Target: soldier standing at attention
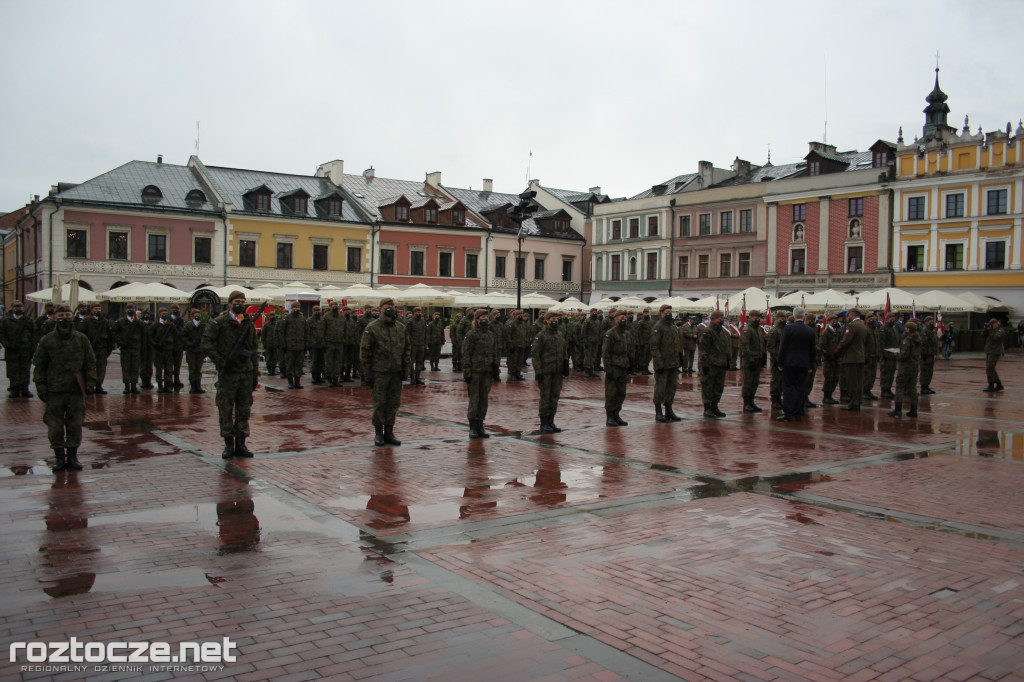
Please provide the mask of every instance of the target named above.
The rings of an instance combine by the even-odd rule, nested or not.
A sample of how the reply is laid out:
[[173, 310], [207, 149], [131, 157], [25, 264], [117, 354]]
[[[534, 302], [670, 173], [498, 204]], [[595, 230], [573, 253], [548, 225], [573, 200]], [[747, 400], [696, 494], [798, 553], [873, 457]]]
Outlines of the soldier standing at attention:
[[357, 367], [359, 363], [359, 350], [360, 334], [358, 323], [352, 310], [349, 306], [342, 306], [342, 314], [344, 321], [344, 337], [342, 357], [343, 369], [341, 379], [342, 383], [353, 382], [357, 374]]
[[935, 357], [939, 349], [939, 341], [935, 327], [935, 317], [927, 316], [924, 321], [924, 331], [919, 333], [921, 340], [921, 362], [920, 375], [921, 395], [930, 395], [935, 393], [930, 386], [933, 377]]
[[141, 355], [147, 336], [143, 324], [138, 318], [134, 304], [129, 303], [126, 307], [125, 315], [119, 319], [115, 325], [115, 335], [120, 352], [120, 360], [125, 394], [131, 393], [136, 394], [140, 392], [137, 385], [140, 373]]
[[301, 310], [301, 305], [297, 301], [292, 303], [290, 314], [284, 317], [277, 325], [278, 339], [285, 355], [282, 362], [283, 370], [289, 378], [289, 389], [299, 389], [303, 388], [300, 382], [305, 352], [308, 345], [308, 332]]
[[150, 331], [149, 338], [149, 344], [152, 351], [158, 388], [159, 393], [173, 393], [173, 351], [177, 335], [177, 329], [169, 319], [168, 309], [160, 309], [157, 322]]
[[860, 411], [863, 395], [863, 380], [866, 338], [868, 333], [867, 327], [860, 317], [860, 311], [852, 307], [847, 314], [847, 322], [842, 339], [837, 350], [840, 364], [847, 383], [849, 399], [849, 403], [841, 409], [848, 411]]
[[375, 430], [374, 444], [378, 447], [386, 445], [400, 446], [401, 442], [394, 436], [393, 429], [401, 398], [402, 382], [406, 379], [411, 367], [411, 352], [405, 325], [397, 320], [397, 312], [393, 298], [384, 298], [379, 305], [383, 315], [368, 324], [362, 334], [360, 346], [360, 357], [363, 377], [370, 385], [374, 408], [372, 419]]
[[1005, 332], [1000, 321], [993, 317], [985, 327], [985, 340], [986, 370], [988, 385], [984, 392], [992, 392], [1004, 390], [1001, 380], [996, 370], [996, 366], [1004, 350], [1004, 340]]
[[81, 470], [82, 466], [76, 456], [80, 445], [85, 412], [84, 393], [91, 390], [96, 381], [95, 358], [89, 338], [72, 328], [72, 314], [68, 306], [61, 305], [55, 309], [55, 331], [41, 338], [34, 357], [36, 390], [41, 400], [45, 403], [44, 420], [48, 428], [48, 438], [55, 455], [55, 462], [51, 470], [56, 473], [66, 469]]
[[568, 361], [568, 349], [565, 335], [560, 333], [561, 323], [558, 312], [547, 312], [544, 317], [544, 327], [533, 340], [533, 353], [534, 369], [540, 392], [539, 413], [541, 433], [558, 433], [562, 431], [554, 422], [563, 381], [563, 374]]
[[891, 417], [901, 417], [904, 396], [908, 394], [910, 401], [910, 409], [907, 414], [908, 417], [917, 417], [918, 397], [917, 385], [922, 343], [918, 329], [918, 322], [911, 319], [906, 325], [898, 356], [898, 372], [893, 410], [887, 414]]
[[635, 329], [637, 342], [636, 355], [636, 362], [637, 368], [641, 374], [648, 375], [652, 375], [650, 368], [653, 350], [651, 337], [655, 324], [651, 318], [651, 311], [646, 307], [635, 323]]
[[589, 317], [584, 321], [582, 331], [582, 341], [584, 345], [584, 355], [585, 377], [596, 377], [601, 363], [601, 351], [604, 331], [600, 314], [597, 308], [591, 308]]
[[102, 385], [105, 378], [107, 361], [114, 348], [114, 337], [113, 326], [110, 321], [104, 318], [102, 314], [102, 307], [98, 304], [93, 304], [91, 314], [82, 319], [78, 330], [82, 332], [89, 339], [95, 355], [97, 380], [94, 389], [95, 394], [107, 394]]
[[440, 371], [439, 364], [442, 349], [444, 342], [444, 335], [445, 325], [439, 312], [434, 312], [428, 326], [428, 337], [427, 351], [430, 364], [430, 370], [434, 372]]
[[140, 352], [140, 370], [141, 388], [149, 389], [153, 388], [152, 380], [154, 373], [154, 360], [153, 351], [150, 341], [150, 336], [153, 326], [151, 313], [147, 309], [141, 315], [143, 334], [143, 341]]
[[30, 371], [35, 343], [35, 328], [31, 320], [25, 315], [22, 301], [14, 300], [8, 314], [0, 323], [0, 341], [6, 352], [7, 375], [9, 382], [9, 397], [33, 397], [29, 390]]
[[491, 321], [485, 309], [477, 309], [474, 314], [473, 325], [463, 341], [463, 373], [468, 386], [468, 404], [467, 417], [470, 429], [470, 438], [489, 438], [483, 423], [487, 413], [489, 392], [493, 381], [500, 376], [500, 352], [498, 342], [498, 335], [490, 331]]
[[183, 325], [182, 338], [185, 351], [185, 357], [188, 368], [188, 376], [190, 384], [190, 394], [201, 394], [206, 392], [201, 388], [202, 377], [202, 368], [205, 357], [203, 349], [203, 339], [205, 332], [205, 325], [203, 324], [200, 310], [193, 308], [190, 312], [190, 320]]
[[672, 408], [677, 387], [678, 370], [680, 362], [680, 336], [673, 323], [672, 305], [662, 304], [659, 309], [659, 320], [652, 328], [649, 343], [654, 366], [655, 383], [654, 398], [657, 422], [681, 421]]
[[839, 402], [833, 398], [833, 394], [838, 384], [839, 367], [837, 353], [842, 334], [836, 328], [838, 321], [838, 316], [830, 315], [827, 319], [825, 326], [818, 338], [819, 353], [823, 360], [823, 398], [822, 403], [826, 405], [835, 405]]
[[777, 361], [782, 337], [787, 321], [785, 316], [780, 314], [776, 319], [772, 328], [769, 332], [766, 339], [766, 348], [769, 358], [769, 366], [771, 374], [770, 387], [771, 406], [773, 410], [783, 410], [782, 395], [782, 368]]
[[687, 317], [686, 321], [679, 329], [682, 351], [682, 371], [691, 375], [694, 371], [693, 365], [698, 345], [698, 331], [695, 325], [692, 317]]
[[[517, 380], [525, 380], [522, 371], [535, 333], [528, 320], [528, 312], [519, 311], [511, 325], [509, 360], [515, 359], [516, 366], [513, 377]], [[547, 323], [545, 319], [536, 333], [542, 331]], [[560, 322], [555, 328], [564, 332], [565, 330]], [[565, 339], [565, 333], [561, 336]], [[513, 373], [510, 367], [510, 375]]]
[[618, 415], [626, 397], [627, 376], [630, 366], [630, 353], [631, 345], [627, 328], [628, 323], [626, 311], [611, 309], [609, 313], [609, 319], [613, 320], [613, 325], [605, 332], [601, 356], [605, 371], [605, 394], [606, 426], [612, 427], [629, 425]]
[[306, 320], [307, 345], [310, 350], [311, 372], [311, 384], [324, 384], [325, 358], [326, 344], [324, 338], [323, 318], [320, 305], [312, 306], [312, 316]]
[[229, 309], [220, 315], [207, 327], [204, 339], [204, 350], [214, 363], [218, 371], [215, 401], [218, 409], [220, 433], [226, 443], [221, 458], [243, 457], [249, 458], [254, 455], [246, 446], [245, 440], [249, 435], [249, 421], [254, 392], [258, 386], [259, 370], [257, 348], [257, 332], [251, 319], [245, 314], [246, 302], [245, 294], [240, 291], [232, 291], [229, 296]]
[[461, 346], [462, 338], [458, 333], [463, 317], [462, 312], [456, 312], [452, 318], [449, 328], [449, 334], [451, 345], [451, 355], [453, 371], [461, 371]]
[[175, 340], [172, 355], [173, 388], [183, 388], [184, 386], [180, 379], [180, 375], [184, 349], [183, 337], [184, 321], [181, 315], [179, 306], [173, 303], [170, 307], [169, 321], [175, 328]]
[[879, 333], [879, 341], [881, 361], [880, 376], [881, 399], [892, 399], [896, 396], [891, 391], [897, 367], [898, 359], [897, 354], [886, 352], [886, 349], [900, 348], [900, 339], [895, 325], [897, 317], [891, 313], [885, 320], [884, 324]]
[[729, 367], [731, 351], [731, 334], [723, 327], [724, 313], [718, 309], [711, 314], [710, 322], [701, 336], [700, 343], [699, 372], [700, 372], [704, 410], [703, 416], [707, 418], [719, 418], [727, 416], [717, 408], [724, 390], [725, 377]]
[[51, 331], [55, 328], [56, 320], [54, 314], [55, 304], [47, 301], [44, 305], [44, 315], [39, 317], [34, 320], [35, 330], [33, 341], [33, 348], [43, 336]]
[[743, 411], [749, 413], [756, 413], [764, 411], [753, 403], [760, 380], [760, 371], [765, 362], [766, 350], [765, 336], [761, 328], [760, 311], [752, 309], [748, 314], [748, 321], [742, 333], [741, 342], [741, 355]]
[[344, 359], [344, 342], [346, 322], [345, 317], [341, 314], [339, 304], [335, 301], [331, 301], [328, 313], [323, 317], [323, 331], [325, 347], [325, 362], [326, 380], [329, 387], [341, 387], [342, 371]]
[[880, 331], [876, 316], [869, 314], [866, 321], [867, 331], [865, 342], [865, 361], [863, 379], [863, 401], [877, 400], [878, 397], [871, 392], [877, 375], [881, 350], [880, 341]]
[[260, 338], [264, 351], [267, 372], [267, 376], [276, 376], [278, 364], [278, 348], [276, 343], [277, 307], [267, 315], [260, 331]]
[[426, 382], [420, 378], [420, 374], [425, 370], [425, 361], [428, 331], [427, 324], [423, 318], [421, 307], [414, 307], [412, 316], [405, 321], [405, 328], [409, 341], [411, 357], [410, 385], [422, 385]]

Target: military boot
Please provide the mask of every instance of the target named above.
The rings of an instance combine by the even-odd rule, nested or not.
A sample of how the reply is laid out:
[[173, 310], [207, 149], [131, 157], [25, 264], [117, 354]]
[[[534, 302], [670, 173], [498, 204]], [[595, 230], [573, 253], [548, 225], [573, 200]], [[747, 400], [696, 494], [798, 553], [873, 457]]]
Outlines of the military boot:
[[225, 447], [221, 455], [223, 459], [232, 459], [235, 455], [235, 445], [233, 437], [224, 437]]
[[909, 417], [914, 418], [918, 417], [917, 407], [916, 405], [912, 405], [910, 410], [907, 412], [906, 416]]
[[490, 434], [487, 433], [485, 429], [484, 424], [482, 419], [476, 420], [479, 434], [480, 438], [490, 438]]
[[469, 419], [469, 439], [478, 439], [482, 437], [480, 433], [477, 420], [473, 419]]
[[[134, 383], [131, 384], [130, 393], [133, 394], [140, 394], [140, 390], [139, 389], [138, 384]], [[150, 384], [149, 388], [152, 388], [152, 385]]]
[[615, 427], [619, 426], [618, 421], [615, 419], [613, 411], [606, 411], [606, 427]]
[[723, 412], [718, 409], [718, 402], [714, 402], [716, 403], [712, 403], [712, 410], [718, 418], [723, 418], [728, 416]]
[[672, 408], [672, 403], [666, 403], [664, 406], [666, 420], [673, 422], [678, 422], [682, 420], [679, 416], [675, 414]]
[[383, 425], [375, 425], [375, 431], [374, 446], [381, 447], [385, 445], [383, 430], [384, 429]]
[[173, 388], [183, 388], [184, 386], [180, 379], [180, 374], [175, 374], [173, 378], [173, 382], [172, 384]]
[[745, 399], [743, 403], [743, 413], [754, 413], [759, 411], [753, 403], [753, 401], [749, 399]]
[[706, 418], [717, 419], [718, 417], [714, 410], [712, 410], [710, 403], [704, 403], [704, 409], [703, 416]]
[[234, 454], [236, 457], [251, 458], [254, 456], [253, 452], [246, 447], [246, 437], [242, 436], [235, 439], [235, 445]]
[[123, 394], [129, 394], [131, 391], [131, 384], [125, 382], [124, 387]]
[[833, 399], [832, 395], [828, 394], [822, 399], [822, 404], [829, 405], [833, 405], [837, 404], [837, 401]]
[[559, 433], [563, 431], [554, 423], [554, 415], [553, 415], [548, 418], [548, 423], [554, 433]]
[[300, 380], [300, 376], [295, 376], [294, 379], [294, 388], [297, 389], [302, 389], [305, 388], [301, 385]]
[[751, 398], [749, 402], [750, 407], [751, 407], [753, 412], [758, 413], [763, 412], [763, 409], [756, 405], [753, 398]]
[[51, 472], [58, 473], [66, 470], [65, 448], [54, 448], [55, 460], [54, 464], [51, 468]]
[[662, 404], [659, 403], [655, 403], [656, 413], [656, 422], [661, 423], [665, 423], [666, 419], [663, 413]]
[[101, 384], [97, 384], [94, 389], [94, 393], [97, 394], [102, 395], [106, 395], [109, 393], [108, 392], [104, 390]]
[[886, 414], [887, 416], [894, 417], [902, 417], [902, 404], [895, 404], [892, 410]]
[[397, 439], [394, 435], [393, 429], [393, 425], [384, 425], [384, 439], [386, 444], [394, 446], [401, 446], [401, 441]]
[[318, 385], [324, 383], [323, 376], [319, 374], [313, 374], [311, 378], [311, 383]]
[[771, 408], [774, 410], [783, 410], [783, 404], [781, 400], [777, 398], [773, 398], [771, 402]]
[[84, 468], [77, 458], [77, 447], [69, 447], [67, 450], [66, 466], [67, 470], [80, 471]]
[[189, 393], [192, 394], [196, 394], [200, 392], [200, 391], [197, 385], [197, 382], [190, 380], [190, 389]]
[[629, 423], [622, 419], [618, 410], [613, 413], [613, 417], [617, 423], [618, 426], [625, 426]]
[[553, 426], [550, 422], [549, 417], [540, 416], [540, 433], [545, 434], [555, 433]]
[[336, 387], [337, 385], [335, 378], [333, 375], [327, 375], [326, 378], [327, 386], [330, 387]]
[[[994, 390], [997, 391], [1001, 391], [1005, 390], [1003, 385], [1000, 381], [995, 384], [995, 386]], [[31, 397], [31, 394], [29, 394], [26, 389], [23, 394], [26, 397]]]
[[894, 393], [889, 389], [884, 389], [881, 393], [881, 399], [888, 399], [890, 400], [895, 398]]
[[985, 392], [994, 392], [998, 389], [995, 388], [995, 384], [994, 384], [990, 382], [985, 389], [981, 389]]

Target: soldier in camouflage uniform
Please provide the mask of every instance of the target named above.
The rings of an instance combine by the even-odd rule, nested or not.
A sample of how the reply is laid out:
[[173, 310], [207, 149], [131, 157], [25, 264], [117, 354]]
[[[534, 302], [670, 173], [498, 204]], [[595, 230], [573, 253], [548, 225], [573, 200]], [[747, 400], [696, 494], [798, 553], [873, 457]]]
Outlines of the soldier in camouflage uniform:
[[154, 374], [154, 356], [152, 347], [150, 343], [150, 336], [153, 326], [152, 315], [148, 310], [141, 313], [141, 319], [144, 336], [144, 340], [140, 350], [140, 363], [139, 365], [140, 387], [146, 389], [153, 389], [152, 379]]
[[405, 321], [405, 327], [409, 342], [411, 357], [410, 385], [422, 385], [426, 382], [419, 377], [425, 369], [425, 362], [428, 331], [427, 323], [423, 318], [421, 307], [414, 307], [412, 316]]
[[698, 329], [695, 324], [693, 318], [687, 317], [684, 323], [680, 326], [678, 331], [680, 339], [682, 356], [681, 363], [681, 371], [690, 374], [694, 373], [694, 360], [698, 345]]
[[836, 351], [841, 340], [841, 334], [837, 328], [838, 316], [830, 315], [827, 320], [826, 326], [818, 338], [818, 348], [823, 361], [824, 372], [823, 385], [823, 398], [822, 403], [826, 405], [834, 405], [838, 403], [832, 395], [837, 386], [839, 378], [839, 366]]
[[499, 377], [500, 367], [499, 333], [494, 333], [489, 329], [493, 324], [485, 309], [477, 309], [474, 314], [473, 325], [464, 339], [462, 351], [463, 373], [468, 386], [468, 402], [467, 417], [469, 424], [471, 439], [488, 437], [483, 424], [487, 414], [489, 392], [493, 381]]
[[935, 326], [935, 317], [927, 316], [924, 321], [924, 329], [919, 333], [921, 341], [920, 395], [930, 395], [936, 393], [930, 386], [933, 377], [935, 357], [939, 350], [939, 340]]
[[672, 410], [677, 387], [678, 372], [681, 357], [680, 346], [680, 336], [673, 323], [672, 306], [664, 304], [659, 307], [659, 319], [652, 329], [649, 343], [653, 359], [655, 380], [654, 401], [656, 409], [656, 422], [682, 421]]
[[906, 325], [898, 357], [898, 371], [893, 409], [887, 415], [893, 417], [901, 417], [903, 400], [905, 395], [909, 396], [910, 404], [910, 409], [907, 413], [907, 417], [917, 417], [918, 398], [917, 383], [920, 366], [921, 342], [917, 321], [911, 320]]
[[880, 377], [881, 399], [893, 399], [896, 395], [891, 391], [897, 367], [898, 359], [897, 354], [886, 352], [885, 348], [900, 348], [900, 338], [896, 328], [896, 315], [890, 314], [886, 319], [879, 333], [879, 344], [881, 360]]
[[30, 370], [35, 344], [35, 327], [31, 319], [26, 316], [22, 300], [14, 300], [10, 311], [0, 323], [0, 343], [4, 347], [10, 398], [32, 396], [29, 390]]
[[326, 381], [330, 387], [341, 387], [344, 359], [344, 341], [347, 322], [345, 316], [341, 314], [340, 307], [336, 301], [331, 301], [329, 310], [323, 319], [323, 331], [325, 347], [325, 361]]
[[114, 333], [112, 323], [103, 317], [101, 304], [94, 304], [91, 309], [91, 313], [82, 319], [77, 329], [89, 339], [95, 355], [97, 380], [94, 389], [95, 394], [108, 394], [103, 388], [108, 358], [114, 348]]
[[532, 352], [536, 377], [540, 391], [539, 413], [541, 433], [557, 433], [562, 431], [554, 422], [563, 381], [563, 374], [568, 361], [568, 352], [567, 341], [564, 335], [560, 333], [561, 323], [557, 312], [547, 312], [544, 317], [544, 328], [534, 337]]
[[173, 393], [173, 358], [174, 346], [178, 343], [177, 338], [178, 331], [175, 325], [170, 321], [168, 311], [160, 308], [157, 322], [150, 330], [149, 339], [149, 345], [153, 354], [154, 366], [159, 393]]
[[190, 312], [190, 319], [182, 326], [182, 338], [188, 370], [191, 394], [201, 394], [206, 392], [202, 388], [202, 369], [206, 355], [203, 350], [203, 340], [206, 326], [202, 320], [201, 311], [193, 308]]
[[55, 304], [47, 301], [44, 305], [44, 314], [34, 320], [35, 332], [33, 340], [33, 348], [44, 335], [54, 330], [56, 323], [56, 319], [54, 315]]
[[[374, 309], [371, 305], [367, 305], [364, 310], [363, 314], [354, 318], [355, 326], [361, 345], [362, 336], [369, 324], [380, 318], [380, 309]], [[358, 353], [357, 367], [353, 371], [353, 377], [360, 377], [360, 386], [370, 386], [367, 376], [367, 372], [362, 369], [361, 353]]]
[[277, 337], [277, 332], [276, 327], [278, 320], [278, 315], [276, 307], [275, 310], [267, 314], [263, 325], [260, 331], [260, 340], [264, 351], [267, 376], [276, 376], [279, 363], [279, 353], [276, 341]]
[[585, 377], [596, 377], [601, 363], [601, 354], [604, 331], [600, 314], [597, 308], [592, 308], [589, 317], [584, 321], [581, 340], [584, 346]]
[[605, 372], [605, 396], [606, 426], [612, 427], [629, 425], [619, 415], [626, 396], [627, 377], [630, 366], [630, 358], [633, 352], [628, 330], [627, 312], [613, 309], [608, 314], [615, 324], [604, 333], [601, 356]]
[[445, 334], [445, 325], [439, 312], [434, 312], [428, 325], [427, 344], [427, 352], [431, 371], [440, 371], [439, 364], [442, 348], [444, 344]]
[[306, 331], [307, 347], [310, 353], [310, 362], [311, 384], [324, 384], [324, 380], [326, 343], [324, 339], [323, 318], [321, 307], [317, 305], [312, 307], [311, 317], [306, 320]]
[[652, 375], [650, 368], [652, 357], [651, 335], [655, 324], [651, 317], [651, 312], [648, 307], [638, 317], [634, 325], [634, 329], [637, 346], [636, 347], [636, 368], [639, 373], [646, 375]]
[[877, 376], [881, 350], [880, 341], [880, 329], [875, 315], [867, 315], [866, 324], [868, 332], [865, 341], [865, 360], [863, 380], [863, 400], [877, 400], [878, 396], [871, 393]]
[[343, 369], [341, 383], [353, 382], [357, 374], [357, 368], [359, 364], [359, 354], [360, 332], [354, 311], [349, 306], [345, 306], [341, 309], [344, 320], [344, 335], [342, 359]]
[[308, 330], [298, 302], [292, 302], [291, 313], [278, 322], [277, 326], [278, 342], [284, 353], [282, 364], [283, 371], [288, 377], [290, 389], [299, 389], [303, 388], [300, 381], [302, 374], [305, 351], [308, 346]]
[[765, 335], [761, 327], [761, 316], [759, 310], [751, 310], [748, 314], [748, 321], [742, 333], [741, 340], [741, 354], [743, 411], [747, 413], [756, 413], [764, 411], [754, 403], [757, 389], [759, 385], [761, 369], [765, 363], [766, 349]]
[[449, 328], [449, 332], [451, 347], [453, 371], [461, 371], [461, 349], [462, 337], [458, 334], [464, 315], [460, 312], [456, 312], [453, 317]]
[[842, 371], [842, 375], [846, 377], [849, 404], [841, 408], [846, 411], [860, 411], [863, 395], [863, 380], [866, 338], [868, 334], [867, 328], [860, 316], [860, 311], [855, 308], [850, 308], [847, 313], [847, 321], [837, 353]]
[[49, 444], [55, 455], [52, 472], [83, 469], [76, 455], [80, 445], [85, 412], [84, 393], [91, 392], [96, 382], [95, 358], [90, 341], [85, 335], [73, 329], [72, 313], [68, 307], [62, 305], [55, 309], [55, 331], [41, 338], [34, 356], [34, 374], [37, 393], [45, 404], [44, 421], [47, 425]]
[[244, 443], [250, 432], [249, 425], [253, 393], [258, 386], [259, 369], [257, 349], [257, 332], [251, 318], [245, 313], [246, 299], [242, 291], [232, 291], [229, 296], [229, 309], [220, 315], [207, 326], [203, 343], [203, 351], [213, 361], [218, 372], [215, 401], [218, 409], [220, 433], [226, 443], [221, 458], [243, 457], [248, 458], [254, 456]]
[[723, 327], [724, 313], [717, 309], [711, 315], [710, 322], [701, 335], [699, 364], [704, 410], [703, 416], [707, 418], [719, 418], [727, 416], [717, 408], [724, 390], [724, 383], [729, 366], [731, 351], [731, 334]]
[[475, 309], [469, 308], [466, 315], [460, 322], [457, 334], [460, 346], [460, 358], [459, 371], [463, 371], [463, 362], [461, 354], [461, 347], [464, 342], [466, 336], [472, 327], [475, 316]]
[[[513, 317], [508, 326], [508, 368], [509, 378], [520, 381], [525, 380], [522, 370], [531, 342], [534, 337], [534, 331], [529, 322], [525, 319], [526, 315], [523, 311], [513, 311]], [[556, 329], [560, 328], [556, 324]]]
[[386, 445], [400, 446], [401, 442], [394, 435], [393, 429], [401, 398], [402, 382], [406, 380], [412, 366], [410, 346], [405, 325], [397, 320], [397, 310], [393, 299], [385, 298], [380, 303], [381, 317], [372, 320], [363, 331], [360, 347], [361, 364], [363, 376], [372, 387], [373, 411], [372, 420], [375, 430], [374, 444], [378, 447]]
[[771, 407], [775, 410], [783, 410], [782, 397], [782, 369], [778, 362], [778, 356], [783, 332], [787, 321], [784, 315], [780, 314], [775, 320], [772, 328], [769, 332], [766, 339], [766, 348], [769, 358], [769, 366], [771, 374], [770, 389]]
[[180, 379], [180, 375], [183, 358], [184, 348], [183, 336], [184, 324], [184, 320], [180, 312], [180, 307], [176, 304], [170, 305], [170, 311], [169, 322], [175, 326], [176, 330], [174, 347], [172, 351], [172, 356], [173, 388], [183, 388], [184, 386]]
[[138, 383], [140, 372], [141, 354], [148, 338], [143, 324], [138, 315], [134, 304], [129, 303], [126, 307], [125, 314], [114, 324], [114, 330], [116, 342], [120, 350], [120, 360], [125, 394], [132, 393], [139, 394]]
[[992, 392], [1005, 390], [996, 369], [997, 364], [1004, 351], [1004, 343], [1005, 331], [1000, 321], [993, 317], [985, 327], [985, 340], [986, 370], [988, 385], [983, 392]]

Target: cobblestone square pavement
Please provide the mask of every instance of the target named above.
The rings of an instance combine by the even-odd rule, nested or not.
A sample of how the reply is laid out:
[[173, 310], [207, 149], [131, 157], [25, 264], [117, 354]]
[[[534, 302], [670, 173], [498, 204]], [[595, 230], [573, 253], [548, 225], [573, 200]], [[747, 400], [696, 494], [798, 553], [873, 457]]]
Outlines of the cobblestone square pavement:
[[121, 396], [116, 356], [111, 358], [106, 397], [88, 397], [81, 472], [52, 473], [39, 399], [0, 399], [2, 642], [102, 642], [235, 642], [238, 660], [206, 669], [148, 665], [132, 673], [92, 663], [30, 667], [24, 652], [0, 664], [1, 679], [474, 680], [1024, 680], [1024, 360], [1013, 354], [999, 364], [1007, 390], [984, 394], [984, 359], [969, 355], [936, 362], [935, 395], [921, 397], [919, 419], [887, 417], [890, 401], [867, 402], [859, 414], [821, 406], [800, 423], [776, 422], [768, 408], [766, 374], [757, 400], [765, 413], [743, 414], [738, 372], [729, 372], [722, 420], [703, 420], [697, 375], [682, 376], [675, 407], [683, 422], [655, 423], [650, 376], [631, 377], [623, 413], [627, 427], [605, 428], [602, 379], [567, 379], [556, 421], [562, 433], [540, 435], [534, 381], [494, 384], [484, 440], [468, 440], [465, 386], [446, 359], [421, 387], [405, 387], [395, 431], [403, 446], [374, 449], [368, 388], [312, 386], [290, 391], [281, 377], [264, 377], [253, 406], [251, 460], [222, 460], [211, 374], [203, 394]]

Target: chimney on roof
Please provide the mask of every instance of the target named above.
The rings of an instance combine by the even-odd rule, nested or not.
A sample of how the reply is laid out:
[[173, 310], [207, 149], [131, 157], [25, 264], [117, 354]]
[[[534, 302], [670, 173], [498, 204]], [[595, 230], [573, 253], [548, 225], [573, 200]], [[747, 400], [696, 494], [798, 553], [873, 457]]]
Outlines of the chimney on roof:
[[434, 188], [439, 188], [441, 185], [441, 175], [442, 175], [440, 171], [436, 171], [427, 173], [425, 183], [429, 185]]
[[483, 192], [493, 192], [493, 179], [487, 178], [483, 178]]
[[750, 172], [751, 168], [751, 164], [749, 161], [743, 160], [738, 157], [736, 157], [732, 165], [732, 170], [738, 175], [743, 175]]
[[591, 187], [588, 191], [593, 194], [600, 195], [602, 194], [600, 186], [596, 186], [595, 187]]
[[714, 181], [714, 168], [712, 162], [706, 161], [699, 161], [698, 175], [700, 184], [705, 187], [710, 186]]
[[369, 180], [373, 180], [375, 177], [375, 170], [372, 166], [365, 170], [362, 175], [363, 175], [365, 179]]
[[157, 162], [158, 164], [162, 164], [163, 162], [163, 155], [161, 154], [160, 153], [157, 157]]
[[315, 175], [318, 177], [326, 177], [336, 185], [341, 185], [344, 172], [343, 167], [344, 163], [343, 160], [335, 160], [319, 165]]
[[813, 142], [809, 142], [809, 152], [818, 152], [828, 154], [836, 154], [837, 150], [835, 146], [824, 143], [812, 141]]

